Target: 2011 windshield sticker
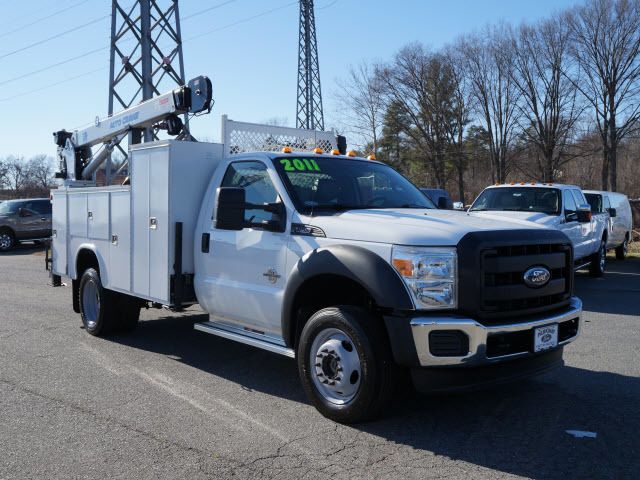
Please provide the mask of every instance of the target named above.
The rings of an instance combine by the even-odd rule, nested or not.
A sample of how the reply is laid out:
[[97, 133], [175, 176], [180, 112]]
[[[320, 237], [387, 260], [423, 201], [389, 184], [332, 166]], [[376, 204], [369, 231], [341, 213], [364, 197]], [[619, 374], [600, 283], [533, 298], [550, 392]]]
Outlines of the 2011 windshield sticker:
[[291, 159], [286, 158], [284, 159], [280, 159], [280, 162], [283, 166], [285, 171], [291, 172], [296, 171], [302, 171], [300, 172], [309, 171], [311, 172], [316, 171], [320, 171], [320, 167], [314, 159], [307, 159], [305, 158], [301, 159], [297, 158]]

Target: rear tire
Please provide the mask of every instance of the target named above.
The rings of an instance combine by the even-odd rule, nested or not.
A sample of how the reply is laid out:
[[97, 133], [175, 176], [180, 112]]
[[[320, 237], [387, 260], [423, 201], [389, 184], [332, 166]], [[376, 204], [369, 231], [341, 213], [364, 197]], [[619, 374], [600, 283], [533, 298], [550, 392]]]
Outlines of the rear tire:
[[628, 252], [629, 239], [627, 235], [622, 245], [618, 246], [615, 250], [616, 259], [619, 260], [625, 260], [626, 257], [628, 253]]
[[604, 239], [603, 239], [597, 252], [593, 254], [590, 266], [590, 275], [593, 277], [601, 277], [604, 275], [606, 266], [606, 243]]
[[16, 241], [14, 233], [9, 229], [5, 228], [5, 229], [0, 230], [0, 252], [6, 252], [11, 250], [15, 245]]
[[367, 420], [378, 414], [388, 403], [395, 390], [396, 371], [397, 367], [393, 361], [386, 333], [380, 319], [362, 308], [350, 306], [337, 306], [323, 309], [315, 313], [304, 326], [297, 348], [297, 360], [300, 379], [308, 398], [325, 417], [340, 423], [353, 423]]
[[130, 331], [136, 328], [139, 319], [140, 305], [138, 299], [105, 289], [102, 285], [99, 274], [94, 268], [89, 268], [82, 274], [78, 291], [78, 299], [82, 321], [85, 329], [90, 334], [96, 336], [103, 336], [116, 331]]

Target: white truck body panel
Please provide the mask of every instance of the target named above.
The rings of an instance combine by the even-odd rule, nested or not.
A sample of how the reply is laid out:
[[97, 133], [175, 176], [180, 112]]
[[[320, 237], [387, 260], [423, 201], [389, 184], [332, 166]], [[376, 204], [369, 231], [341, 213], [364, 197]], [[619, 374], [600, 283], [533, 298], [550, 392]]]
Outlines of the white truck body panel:
[[65, 187], [53, 191], [56, 235], [53, 240], [54, 258], [53, 273], [77, 278], [75, 263], [80, 250], [85, 248], [94, 252], [99, 261], [101, 278], [105, 288], [164, 304], [172, 304], [170, 284], [175, 262], [175, 223], [183, 223], [182, 258], [182, 272], [194, 274], [194, 232], [203, 197], [209, 181], [222, 158], [222, 145], [218, 144], [174, 141], [161, 141], [133, 147], [130, 152], [131, 186], [76, 188]]

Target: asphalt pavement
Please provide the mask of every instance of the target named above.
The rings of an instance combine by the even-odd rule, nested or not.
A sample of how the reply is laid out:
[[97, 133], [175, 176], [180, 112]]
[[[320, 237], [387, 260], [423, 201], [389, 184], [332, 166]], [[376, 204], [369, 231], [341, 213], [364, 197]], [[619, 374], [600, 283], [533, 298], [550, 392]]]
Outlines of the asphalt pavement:
[[581, 338], [565, 349], [566, 366], [535, 379], [475, 393], [433, 396], [399, 395], [383, 418], [362, 425], [344, 426], [325, 419], [307, 402], [298, 381], [295, 361], [193, 330], [193, 323], [207, 319], [196, 307], [177, 315], [165, 310], [143, 310], [140, 327], [131, 334], [102, 339], [92, 337], [82, 330], [79, 316], [72, 311], [70, 287], [48, 287], [42, 253], [26, 245], [13, 253], [0, 255], [0, 479], [58, 479], [77, 478], [144, 479], [265, 478], [300, 479], [345, 478], [424, 479], [440, 478], [481, 479], [514, 478], [555, 479], [640, 479], [640, 259], [610, 263], [606, 278], [592, 279], [579, 272], [576, 291], [585, 305]]

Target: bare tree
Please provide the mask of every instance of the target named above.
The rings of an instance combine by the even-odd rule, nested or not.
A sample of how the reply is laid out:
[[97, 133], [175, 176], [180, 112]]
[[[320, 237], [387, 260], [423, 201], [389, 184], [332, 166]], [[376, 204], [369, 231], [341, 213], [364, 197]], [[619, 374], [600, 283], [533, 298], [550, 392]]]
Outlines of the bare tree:
[[7, 187], [8, 181], [8, 177], [9, 167], [7, 159], [3, 158], [0, 158], [0, 190], [2, 190]]
[[466, 147], [464, 140], [466, 127], [469, 123], [472, 101], [470, 84], [465, 59], [456, 48], [445, 48], [445, 57], [450, 67], [452, 85], [451, 110], [450, 120], [444, 123], [448, 137], [449, 147], [449, 158], [457, 173], [458, 192], [460, 201], [465, 202], [465, 185], [464, 176], [468, 163]]
[[363, 62], [357, 66], [350, 66], [349, 75], [345, 81], [338, 82], [339, 91], [337, 95], [340, 107], [340, 115], [344, 118], [344, 122], [349, 130], [356, 135], [364, 139], [364, 144], [370, 144], [375, 155], [380, 147], [380, 138], [384, 120], [385, 106], [381, 83], [375, 72], [375, 67]]
[[538, 153], [538, 172], [545, 182], [555, 181], [560, 167], [573, 158], [574, 149], [569, 149], [576, 124], [579, 120], [582, 110], [577, 101], [578, 93], [574, 83], [563, 74], [567, 67], [570, 41], [570, 31], [563, 19], [558, 17], [542, 21], [535, 26], [523, 25], [511, 35], [511, 45], [514, 62], [513, 81], [517, 88], [521, 100], [518, 104], [522, 136], [527, 143], [534, 146]]
[[492, 181], [506, 182], [508, 171], [508, 155], [514, 136], [514, 129], [517, 124], [519, 93], [513, 80], [514, 62], [512, 51], [509, 47], [507, 31], [503, 24], [495, 27], [489, 27], [480, 34], [475, 34], [461, 39], [455, 47], [463, 52], [479, 118], [489, 137], [489, 150], [492, 167]]
[[7, 174], [7, 185], [13, 197], [16, 198], [21, 194], [28, 182], [28, 169], [23, 157], [9, 156], [6, 161], [8, 169]]
[[27, 182], [37, 189], [42, 190], [46, 190], [50, 188], [52, 184], [53, 174], [53, 159], [47, 155], [41, 154], [33, 157], [27, 162]]
[[575, 8], [566, 16], [573, 40], [572, 55], [575, 61], [576, 67], [570, 74], [576, 86], [592, 106], [603, 147], [602, 188], [617, 190], [617, 153], [620, 142], [639, 128], [640, 118], [640, 0], [589, 0], [586, 4]]
[[445, 124], [451, 117], [451, 99], [453, 88], [451, 69], [443, 56], [427, 52], [421, 44], [412, 44], [400, 50], [391, 64], [379, 69], [378, 74], [382, 81], [385, 95], [389, 104], [393, 103], [406, 122], [401, 125], [404, 133], [413, 143], [416, 149], [427, 164], [438, 188], [444, 188], [446, 180], [446, 166], [445, 162], [447, 142], [447, 133]]

